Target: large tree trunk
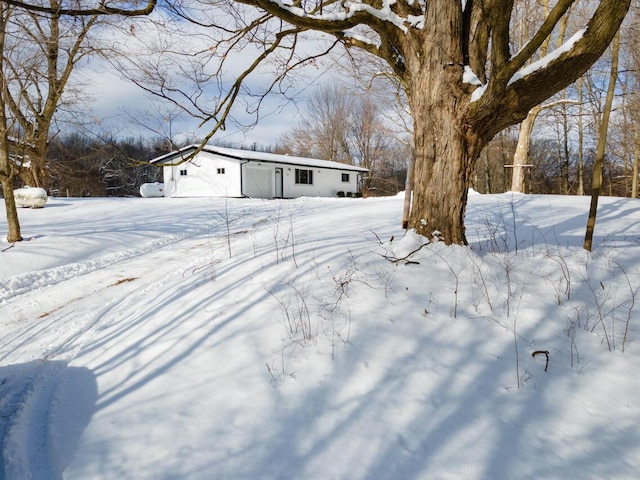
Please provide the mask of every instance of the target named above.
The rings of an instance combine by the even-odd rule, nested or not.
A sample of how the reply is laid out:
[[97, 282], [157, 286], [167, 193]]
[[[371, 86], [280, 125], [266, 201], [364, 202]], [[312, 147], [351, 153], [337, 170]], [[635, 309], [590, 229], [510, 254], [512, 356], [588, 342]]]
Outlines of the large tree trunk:
[[413, 199], [409, 224], [419, 233], [429, 238], [437, 237], [447, 243], [466, 244], [464, 218], [474, 159], [470, 158], [467, 148], [459, 137], [451, 136], [448, 140], [429, 131], [416, 130], [415, 173]]
[[448, 244], [466, 244], [464, 221], [468, 192], [472, 178], [473, 167], [484, 144], [468, 130], [465, 134], [464, 122], [457, 104], [454, 82], [444, 82], [438, 77], [432, 86], [428, 84], [429, 74], [413, 82], [417, 92], [430, 92], [430, 95], [417, 95], [412, 98], [412, 108], [415, 152], [414, 157], [414, 187], [409, 226], [428, 238], [438, 238]]
[[13, 178], [3, 176], [1, 183], [2, 183], [8, 228], [7, 241], [11, 243], [17, 242], [22, 240], [14, 195], [13, 188]]

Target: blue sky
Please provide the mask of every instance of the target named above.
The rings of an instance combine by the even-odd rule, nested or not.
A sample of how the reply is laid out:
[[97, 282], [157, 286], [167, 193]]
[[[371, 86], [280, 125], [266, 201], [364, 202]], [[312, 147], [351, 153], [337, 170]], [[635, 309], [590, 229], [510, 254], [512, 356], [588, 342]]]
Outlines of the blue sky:
[[[153, 101], [139, 87], [111, 72], [102, 72], [88, 88], [94, 100], [87, 106], [91, 116], [99, 121], [101, 126], [122, 136], [153, 136], [151, 129], [156, 127], [150, 124], [148, 129], [132, 122], [126, 112], [134, 115], [150, 108]], [[266, 146], [275, 144], [281, 135], [287, 131], [298, 121], [300, 113], [304, 108], [304, 99], [294, 102], [288, 101], [282, 97], [273, 95], [266, 100], [262, 107], [260, 119], [257, 125], [246, 131], [230, 123], [225, 131], [218, 132], [213, 139], [245, 145], [257, 144]], [[171, 128], [172, 134], [179, 136], [203, 137], [211, 131], [208, 124], [199, 128], [199, 120], [184, 115], [174, 121]], [[251, 123], [252, 117], [238, 109], [236, 116], [244, 123]]]

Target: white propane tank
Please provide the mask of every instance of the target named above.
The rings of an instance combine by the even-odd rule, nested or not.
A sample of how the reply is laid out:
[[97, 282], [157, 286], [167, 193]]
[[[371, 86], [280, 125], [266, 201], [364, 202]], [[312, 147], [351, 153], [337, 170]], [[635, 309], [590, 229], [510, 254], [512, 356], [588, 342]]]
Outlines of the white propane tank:
[[156, 183], [145, 183], [141, 185], [140, 190], [140, 195], [145, 198], [162, 197], [164, 196], [164, 183], [154, 182]]
[[16, 206], [27, 208], [43, 208], [49, 198], [46, 192], [43, 188], [26, 186], [21, 188], [14, 190], [14, 194]]

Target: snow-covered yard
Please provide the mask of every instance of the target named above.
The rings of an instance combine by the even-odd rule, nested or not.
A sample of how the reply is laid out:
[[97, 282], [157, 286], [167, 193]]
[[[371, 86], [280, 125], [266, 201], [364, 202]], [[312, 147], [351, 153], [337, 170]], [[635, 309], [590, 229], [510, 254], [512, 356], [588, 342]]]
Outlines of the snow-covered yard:
[[[470, 248], [431, 244], [399, 228], [403, 198], [262, 200], [234, 199], [51, 199], [44, 209], [19, 211], [25, 241], [13, 246], [0, 241], [0, 469], [6, 479], [561, 479], [635, 479], [640, 471], [640, 378], [635, 370], [640, 360], [640, 204], [636, 199], [602, 198], [592, 255], [581, 249], [589, 199], [580, 197], [471, 194], [466, 223]], [[0, 214], [0, 237], [6, 234], [4, 214]]]

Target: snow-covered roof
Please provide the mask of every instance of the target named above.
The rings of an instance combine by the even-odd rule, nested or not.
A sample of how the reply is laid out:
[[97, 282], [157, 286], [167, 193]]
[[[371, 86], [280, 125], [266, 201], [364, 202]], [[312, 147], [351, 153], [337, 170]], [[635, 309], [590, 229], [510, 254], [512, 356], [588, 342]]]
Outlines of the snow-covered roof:
[[[206, 152], [223, 156], [239, 160], [293, 165], [360, 172], [368, 172], [367, 168], [360, 167], [333, 161], [269, 153], [247, 150], [236, 149], [207, 145], [201, 150]], [[172, 164], [179, 164], [187, 160], [190, 153], [196, 150], [200, 146], [194, 144], [155, 158], [150, 161], [153, 164], [159, 165]]]

